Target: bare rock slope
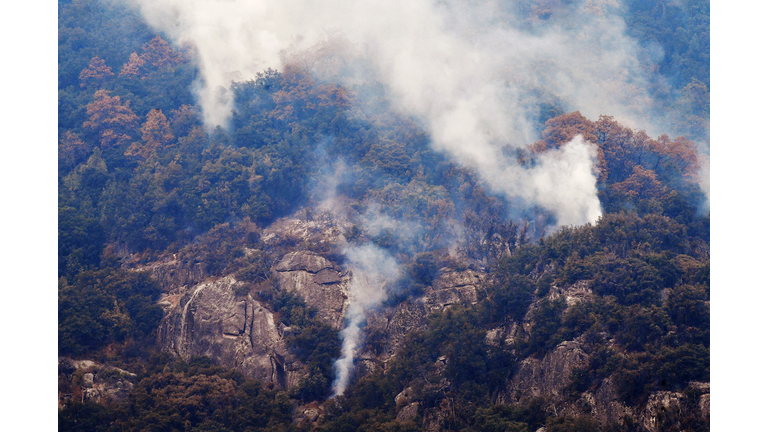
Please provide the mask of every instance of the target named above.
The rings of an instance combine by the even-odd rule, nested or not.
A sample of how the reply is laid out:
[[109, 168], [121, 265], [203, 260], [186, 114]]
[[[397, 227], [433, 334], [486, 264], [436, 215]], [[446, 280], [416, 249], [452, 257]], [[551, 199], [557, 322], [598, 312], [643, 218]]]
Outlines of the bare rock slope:
[[223, 278], [210, 280], [189, 288], [168, 310], [159, 330], [159, 340], [162, 347], [185, 359], [195, 356], [209, 356], [221, 365], [237, 369], [249, 376], [267, 382], [272, 382], [284, 387], [296, 384], [303, 375], [301, 367], [286, 348], [281, 329], [276, 325], [274, 315], [265, 307], [249, 295], [238, 295], [236, 290], [244, 284], [229, 276]]
[[[307, 376], [306, 367], [287, 349], [283, 331], [287, 330], [267, 307], [252, 296], [247, 286], [233, 276], [213, 277], [201, 282], [200, 274], [187, 274], [172, 265], [149, 265], [154, 279], [161, 282], [166, 293], [159, 302], [166, 312], [158, 332], [158, 341], [162, 349], [185, 359], [195, 356], [207, 356], [220, 365], [240, 370], [247, 376], [288, 389]], [[270, 270], [276, 279], [278, 290], [295, 294], [317, 311], [317, 317], [337, 330], [341, 328], [347, 303], [346, 287], [350, 278], [340, 267], [322, 256], [309, 250], [289, 251]], [[265, 245], [289, 243], [322, 247], [339, 242], [340, 229], [325, 217], [318, 221], [287, 218], [279, 221], [263, 232], [262, 241]]]

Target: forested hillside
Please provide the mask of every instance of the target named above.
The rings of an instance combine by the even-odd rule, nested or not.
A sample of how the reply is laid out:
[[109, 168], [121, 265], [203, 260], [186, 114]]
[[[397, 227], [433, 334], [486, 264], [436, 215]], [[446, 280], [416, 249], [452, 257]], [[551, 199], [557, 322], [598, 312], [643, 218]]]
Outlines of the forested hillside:
[[[195, 47], [174, 43], [174, 37], [148, 25], [138, 10], [120, 1], [59, 0], [58, 287], [59, 430], [311, 431], [582, 431], [709, 431], [710, 312], [708, 192], [700, 188], [709, 135], [709, 5], [706, 1], [593, 3], [622, 17], [628, 36], [638, 41], [653, 109], [662, 112], [669, 135], [651, 136], [605, 112], [593, 119], [569, 109], [573, 103], [538, 92], [528, 116], [537, 138], [522, 146], [500, 143], [503, 162], [533, 172], [583, 142], [590, 147], [591, 177], [602, 215], [589, 223], [564, 225], [547, 200], [505, 195], [482, 171], [437, 145], [431, 123], [405, 108], [382, 80], [334, 80], [307, 64], [307, 55], [283, 58], [282, 66], [229, 80], [233, 108], [226, 124], [212, 125], [199, 98], [204, 73]], [[575, 6], [569, 1], [500, 2], [499, 10], [525, 17], [526, 32], [542, 32]], [[316, 49], [318, 64], [335, 54]]]

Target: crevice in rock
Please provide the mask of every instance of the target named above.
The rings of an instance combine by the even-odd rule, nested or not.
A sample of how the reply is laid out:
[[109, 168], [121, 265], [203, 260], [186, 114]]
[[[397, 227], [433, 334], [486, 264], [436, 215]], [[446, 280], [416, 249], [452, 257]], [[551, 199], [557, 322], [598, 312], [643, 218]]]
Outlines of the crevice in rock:
[[247, 326], [248, 314], [248, 302], [244, 300], [243, 305], [243, 326], [239, 333], [241, 335], [245, 334]]
[[270, 356], [270, 358], [272, 365], [272, 381], [277, 383], [280, 387], [284, 389], [286, 388], [285, 375], [285, 371], [284, 358], [277, 353], [273, 352]]
[[248, 296], [248, 300], [247, 305], [250, 305], [250, 312], [251, 310], [250, 316], [246, 314], [246, 326], [248, 325], [248, 321], [250, 321], [250, 331], [247, 332], [247, 338], [251, 349], [255, 348], [254, 347], [253, 338], [254, 324], [256, 311], [254, 305], [255, 302], [249, 293]]

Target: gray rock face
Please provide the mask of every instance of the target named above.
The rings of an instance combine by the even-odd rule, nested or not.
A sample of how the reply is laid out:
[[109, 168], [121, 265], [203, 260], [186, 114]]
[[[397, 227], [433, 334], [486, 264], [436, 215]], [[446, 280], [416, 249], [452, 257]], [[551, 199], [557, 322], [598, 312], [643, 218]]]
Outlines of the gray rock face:
[[[332, 263], [323, 257], [308, 251], [297, 251], [286, 254], [281, 261], [277, 264], [275, 268], [278, 272], [301, 271], [317, 274], [323, 270], [327, 270], [332, 271], [334, 267]], [[340, 277], [338, 278], [333, 282], [340, 282]]]
[[[159, 303], [166, 313], [158, 332], [159, 343], [163, 349], [186, 359], [200, 355], [208, 356], [220, 365], [237, 369], [250, 377], [288, 388], [298, 384], [306, 374], [305, 367], [285, 347], [282, 325], [276, 324], [275, 317], [267, 308], [249, 295], [235, 292], [244, 285], [231, 276], [203, 281], [205, 275], [201, 268], [185, 269], [172, 260], [142, 268], [150, 271], [154, 279], [160, 282], [165, 292]], [[312, 251], [289, 252], [273, 269], [277, 277], [278, 289], [297, 294], [310, 306], [317, 310], [319, 318], [337, 329], [342, 326], [347, 299], [346, 288], [349, 278], [325, 258]], [[332, 218], [322, 215], [310, 216], [303, 219], [297, 217], [281, 219], [262, 232], [262, 242], [270, 248], [327, 248], [343, 240], [342, 229]]]
[[[709, 383], [691, 383], [688, 387], [697, 395], [695, 400], [685, 400], [683, 393], [665, 391], [655, 392], [643, 406], [627, 406], [621, 399], [611, 377], [604, 379], [597, 389], [584, 392], [575, 400], [566, 397], [564, 391], [570, 383], [573, 371], [587, 366], [588, 356], [582, 347], [581, 339], [563, 342], [541, 359], [531, 357], [521, 360], [517, 370], [496, 402], [510, 404], [527, 402], [536, 397], [543, 397], [549, 400], [553, 411], [560, 415], [588, 415], [602, 424], [620, 423], [629, 418], [648, 432], [659, 432], [667, 430], [679, 430], [681, 418], [695, 416], [707, 422], [709, 413]], [[532, 313], [542, 301], [537, 301], [532, 304], [522, 322], [506, 324], [488, 331], [485, 340], [488, 345], [508, 347], [527, 338], [530, 331]], [[592, 294], [587, 281], [581, 281], [562, 288], [553, 286], [548, 293], [549, 300], [564, 299], [568, 309], [582, 301], [591, 301]]]
[[[687, 389], [683, 392], [658, 391], [651, 394], [644, 406], [638, 408], [638, 412], [635, 417], [640, 425], [648, 432], [661, 432], [669, 430], [680, 430], [682, 426], [680, 421], [684, 418], [697, 418], [709, 424], [709, 415], [710, 383], [690, 382]], [[687, 398], [686, 393], [694, 396]]]
[[218, 364], [240, 370], [248, 376], [286, 388], [296, 384], [303, 375], [302, 365], [287, 351], [282, 335], [276, 324], [272, 313], [249, 295], [237, 296], [234, 290], [242, 284], [230, 276], [216, 280], [206, 281], [187, 290], [178, 298], [163, 320], [159, 330], [159, 342], [163, 348], [185, 359], [195, 356], [209, 356]]
[[[582, 341], [577, 339], [570, 341], [564, 341], [542, 358], [530, 357], [521, 360], [518, 369], [507, 384], [506, 390], [499, 395], [498, 403], [525, 403], [536, 397], [545, 397], [551, 401], [552, 409], [562, 415], [582, 415], [587, 414], [604, 424], [618, 421], [626, 417], [636, 418], [634, 411], [621, 402], [611, 380], [606, 378], [595, 392], [583, 392], [575, 402], [566, 399], [564, 392], [571, 382], [572, 371], [587, 366], [589, 356], [582, 347]], [[522, 322], [511, 322], [486, 332], [486, 344], [509, 347], [528, 338], [530, 330], [533, 311], [538, 307], [541, 301], [532, 304]], [[551, 287], [548, 296], [549, 300], [564, 299], [568, 309], [583, 301], [590, 301], [592, 294], [587, 281], [580, 281], [575, 284], [560, 288], [555, 286]]]
[[92, 373], [85, 373], [83, 376], [83, 386], [86, 387], [92, 387], [94, 383], [94, 374]]
[[310, 214], [307, 210], [301, 210], [291, 217], [280, 219], [263, 230], [261, 240], [265, 245], [272, 246], [283, 244], [289, 245], [293, 249], [309, 249], [320, 250], [329, 248], [344, 242], [343, 231], [352, 225], [327, 213]]
[[[204, 275], [201, 269], [184, 269], [173, 261], [146, 267], [167, 291], [161, 302], [167, 312], [159, 332], [160, 342], [165, 349], [187, 359], [195, 355], [208, 355], [221, 365], [238, 369], [251, 377], [286, 388], [296, 385], [306, 374], [304, 367], [287, 350], [282, 336], [291, 330], [278, 324], [270, 311], [249, 295], [236, 295], [241, 284], [231, 277], [201, 282]], [[643, 407], [627, 407], [620, 399], [611, 378], [605, 379], [599, 386], [572, 399], [565, 397], [565, 390], [570, 383], [572, 371], [587, 364], [588, 356], [579, 339], [562, 343], [542, 358], [521, 359], [517, 369], [495, 403], [524, 403], [540, 396], [547, 398], [558, 415], [589, 415], [605, 425], [629, 417], [650, 432], [657, 432], [693, 410], [704, 418], [709, 416], [708, 384], [703, 383], [696, 400], [683, 400], [683, 393], [656, 392]], [[282, 259], [272, 268], [280, 291], [293, 292], [318, 311], [319, 318], [336, 329], [343, 327], [348, 298], [350, 275], [328, 259], [312, 250], [329, 250], [343, 241], [343, 226], [329, 217], [307, 215], [304, 219], [295, 217], [282, 219], [263, 231], [261, 242]], [[381, 310], [368, 316], [366, 332], [370, 345], [357, 355], [357, 373], [363, 374], [386, 367], [386, 363], [400, 348], [408, 333], [426, 328], [428, 314], [461, 304], [476, 304], [486, 276], [482, 271], [442, 268], [421, 297], [410, 299], [390, 309]], [[413, 383], [396, 397], [397, 420], [403, 422], [415, 421], [422, 417], [424, 430], [445, 430], [455, 407], [450, 399], [440, 399], [449, 385], [443, 376], [448, 359], [442, 357], [436, 361], [433, 373], [439, 378], [433, 386]], [[485, 342], [490, 346], [503, 347], [514, 357], [513, 345], [526, 339], [530, 332], [532, 312], [540, 301], [533, 304], [522, 322], [506, 322], [486, 333]], [[580, 302], [590, 301], [593, 295], [586, 280], [562, 287], [553, 286], [548, 293], [549, 300], [564, 299], [569, 309]], [[104, 397], [110, 393], [96, 390], [100, 382], [99, 374], [89, 370], [82, 378], [83, 394], [91, 398]], [[296, 422], [311, 423], [323, 418], [323, 412], [315, 405], [307, 405], [295, 411]], [[429, 400], [440, 400], [439, 406], [419, 405], [413, 389], [420, 395], [430, 394]]]
[[326, 323], [337, 329], [342, 327], [344, 314], [347, 304], [347, 287], [350, 278], [336, 269], [334, 265], [324, 257], [308, 251], [299, 251], [286, 254], [276, 266], [279, 288], [298, 295], [310, 306], [318, 310], [318, 317]]
[[315, 422], [319, 417], [319, 410], [315, 408], [308, 408], [303, 411], [303, 415], [306, 420], [310, 422]]
[[699, 403], [699, 408], [702, 416], [708, 423], [710, 415], [710, 394], [708, 393], [701, 396]]
[[642, 430], [648, 432], [663, 432], [669, 430], [682, 430], [681, 419], [686, 418], [698, 417], [707, 423], [709, 419], [709, 410], [702, 408], [709, 402], [709, 383], [690, 382], [688, 391], [700, 394], [693, 400], [687, 400], [683, 392], [658, 391], [651, 394], [646, 403], [640, 406], [629, 407], [620, 400], [614, 384], [610, 378], [606, 378], [594, 392], [585, 391], [575, 403], [560, 400], [553, 404], [561, 415], [587, 415], [604, 425], [611, 424], [620, 424], [626, 419], [630, 419], [635, 423], [640, 425]]
[[412, 401], [412, 396], [413, 390], [410, 386], [406, 388], [395, 397], [396, 408], [399, 409], [411, 403]]
[[614, 422], [626, 417], [634, 417], [634, 412], [620, 400], [618, 393], [613, 382], [610, 378], [606, 378], [602, 382], [594, 394], [587, 392], [583, 394], [582, 399], [586, 399], [589, 403], [590, 413], [595, 419], [605, 424], [610, 422]]
[[707, 424], [709, 422], [710, 412], [710, 383], [692, 382], [688, 386], [703, 393], [699, 396], [698, 407], [701, 418], [706, 420]]
[[561, 288], [554, 286], [551, 289], [548, 296], [550, 300], [554, 300], [558, 298], [563, 298], [566, 302], [567, 307], [569, 308], [582, 301], [591, 299], [592, 295], [592, 291], [589, 286], [589, 282], [585, 280], [581, 280], [571, 285]]
[[400, 304], [383, 320], [377, 320], [380, 325], [384, 325], [384, 331], [387, 337], [386, 358], [395, 354], [408, 334], [412, 331], [426, 328], [427, 321], [427, 317], [430, 311], [423, 301], [423, 299], [416, 299], [407, 301]]
[[488, 330], [486, 334], [485, 341], [487, 345], [499, 347], [503, 346], [508, 348], [514, 346], [514, 344], [523, 339], [527, 336], [522, 327], [516, 322], [513, 321], [501, 326]]
[[588, 356], [581, 348], [580, 342], [572, 341], [563, 341], [554, 350], [546, 354], [543, 359], [531, 357], [525, 359], [520, 363], [519, 368], [510, 382], [504, 399], [506, 403], [523, 402], [541, 396], [549, 397], [555, 400], [559, 400], [563, 394], [563, 390], [570, 384], [572, 370], [585, 366], [588, 360]]
[[450, 269], [442, 268], [439, 272], [431, 288], [425, 292], [425, 301], [427, 305], [431, 310], [442, 309], [454, 304], [476, 304], [478, 299], [478, 289], [484, 280], [482, 275], [472, 270], [456, 271]]

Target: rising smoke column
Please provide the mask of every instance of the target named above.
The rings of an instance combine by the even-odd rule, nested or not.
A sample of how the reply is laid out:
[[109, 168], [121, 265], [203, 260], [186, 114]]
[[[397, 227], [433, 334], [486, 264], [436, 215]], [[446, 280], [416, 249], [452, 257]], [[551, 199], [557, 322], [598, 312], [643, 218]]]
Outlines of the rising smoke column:
[[[196, 90], [208, 127], [227, 123], [233, 104], [229, 85], [232, 80], [245, 79], [266, 68], [280, 69], [286, 59], [301, 60], [301, 53], [310, 52], [330, 34], [343, 34], [357, 55], [370, 65], [373, 77], [359, 71], [347, 71], [335, 78], [342, 82], [349, 77], [380, 80], [388, 86], [394, 104], [421, 119], [430, 131], [434, 148], [451, 155], [458, 164], [475, 169], [494, 190], [512, 198], [522, 198], [553, 213], [559, 225], [591, 223], [600, 215], [596, 192], [596, 176], [590, 174], [593, 164], [589, 143], [573, 142], [532, 169], [524, 168], [502, 155], [502, 147], [522, 148], [537, 139], [532, 120], [537, 110], [530, 97], [541, 88], [558, 97], [568, 111], [577, 110], [590, 119], [608, 113], [631, 127], [643, 127], [652, 134], [656, 133], [645, 120], [650, 117], [645, 74], [638, 60], [638, 45], [624, 33], [624, 24], [612, 2], [579, 1], [562, 6], [567, 10], [543, 24], [530, 25], [530, 16], [515, 16], [504, 3], [492, 1], [449, 0], [441, 3], [430, 0], [274, 0], [125, 0], [137, 3], [150, 25], [163, 31], [177, 43], [194, 46], [202, 77]], [[311, 69], [314, 61], [302, 62]]]
[[399, 268], [393, 257], [387, 252], [371, 244], [360, 246], [346, 246], [343, 251], [347, 262], [347, 268], [351, 271], [352, 277], [349, 287], [349, 302], [345, 316], [346, 326], [341, 333], [342, 341], [342, 355], [334, 364], [336, 378], [333, 384], [334, 397], [343, 394], [349, 383], [354, 363], [355, 354], [362, 342], [362, 328], [366, 320], [366, 313], [379, 306], [386, 298], [385, 284], [395, 281], [399, 275]]
[[[360, 245], [346, 244], [342, 250], [345, 260], [345, 266], [352, 276], [348, 288], [348, 303], [345, 313], [345, 326], [340, 333], [342, 341], [341, 356], [333, 363], [336, 377], [332, 385], [334, 397], [343, 394], [349, 384], [356, 354], [363, 341], [362, 329], [366, 322], [367, 313], [380, 306], [387, 297], [386, 285], [397, 280], [400, 275], [399, 265], [391, 254], [371, 243]], [[348, 216], [344, 205], [340, 203], [337, 191], [340, 184], [355, 180], [350, 173], [354, 169], [340, 159], [332, 163], [321, 150], [320, 159], [326, 167], [314, 183], [317, 185], [313, 191], [318, 209], [332, 214], [335, 219], [347, 220]], [[369, 203], [366, 212], [360, 216], [359, 223], [369, 235], [375, 236], [388, 229], [395, 231], [401, 241], [411, 241], [417, 234], [421, 227], [395, 220], [380, 211], [380, 207], [375, 203]]]

